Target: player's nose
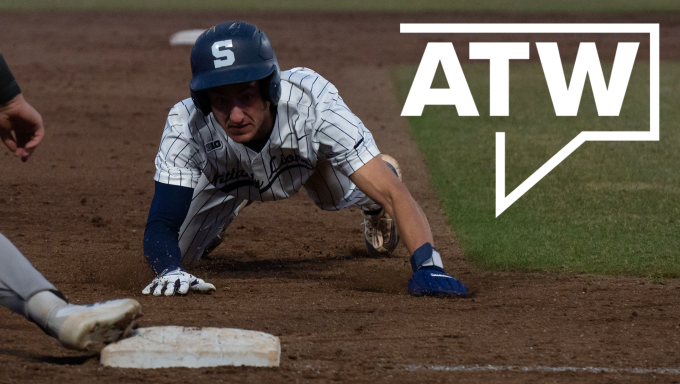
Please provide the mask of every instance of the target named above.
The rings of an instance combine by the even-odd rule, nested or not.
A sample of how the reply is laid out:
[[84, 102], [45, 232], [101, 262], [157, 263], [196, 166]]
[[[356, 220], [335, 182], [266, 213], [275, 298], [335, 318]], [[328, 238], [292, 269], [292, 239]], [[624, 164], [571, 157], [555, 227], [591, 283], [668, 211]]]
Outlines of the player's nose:
[[242, 122], [244, 118], [244, 114], [243, 109], [238, 106], [234, 106], [231, 110], [230, 112], [229, 119], [234, 122], [238, 123]]

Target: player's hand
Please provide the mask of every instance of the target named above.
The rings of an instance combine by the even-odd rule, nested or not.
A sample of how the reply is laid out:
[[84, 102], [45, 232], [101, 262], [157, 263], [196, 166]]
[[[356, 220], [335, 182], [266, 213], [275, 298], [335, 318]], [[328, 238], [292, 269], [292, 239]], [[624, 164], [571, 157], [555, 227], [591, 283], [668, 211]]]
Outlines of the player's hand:
[[42, 117], [20, 94], [7, 103], [0, 106], [0, 138], [9, 149], [11, 151], [24, 162], [28, 160], [37, 146], [42, 140], [45, 134]]
[[203, 292], [208, 292], [216, 290], [215, 286], [178, 268], [178, 269], [171, 271], [164, 271], [161, 275], [157, 277], [147, 286], [143, 289], [142, 293], [146, 295], [150, 294], [153, 287], [157, 287], [153, 291], [153, 296], [161, 296], [165, 287], [164, 296], [172, 296], [176, 294], [185, 295], [189, 290]]
[[409, 293], [414, 296], [462, 296], [468, 294], [468, 288], [461, 282], [455, 278], [449, 275], [441, 268], [433, 266], [419, 268], [413, 275], [408, 284]]

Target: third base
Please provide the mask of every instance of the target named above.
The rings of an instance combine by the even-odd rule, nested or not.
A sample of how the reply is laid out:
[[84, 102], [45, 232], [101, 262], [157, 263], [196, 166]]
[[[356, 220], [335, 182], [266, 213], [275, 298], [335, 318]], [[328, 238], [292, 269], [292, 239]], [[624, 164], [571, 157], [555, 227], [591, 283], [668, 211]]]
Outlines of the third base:
[[103, 349], [101, 355], [101, 365], [125, 368], [151, 368], [184, 367], [192, 368], [231, 365], [236, 366], [249, 366], [274, 367], [279, 365], [280, 355], [280, 343], [279, 338], [263, 332], [226, 328], [195, 328], [175, 326], [140, 328], [134, 332], [132, 337], [110, 345]]

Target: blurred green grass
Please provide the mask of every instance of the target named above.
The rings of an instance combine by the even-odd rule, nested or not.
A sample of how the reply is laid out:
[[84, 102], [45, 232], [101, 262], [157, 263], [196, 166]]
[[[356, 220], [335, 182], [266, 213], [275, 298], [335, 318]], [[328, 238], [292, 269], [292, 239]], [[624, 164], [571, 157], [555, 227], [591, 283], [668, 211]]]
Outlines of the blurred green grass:
[[500, 0], [421, 0], [417, 2], [410, 0], [396, 0], [392, 1], [366, 0], [309, 1], [297, 0], [286, 1], [276, 0], [253, 0], [249, 1], [223, 0], [115, 0], [1, 0], [0, 10], [151, 10], [169, 11], [174, 10], [204, 11], [209, 10], [234, 11], [346, 11], [397, 12], [450, 11], [504, 12], [515, 13], [582, 13], [605, 12], [675, 12], [680, 11], [680, 0], [601, 0], [597, 1], [587, 0], [556, 1], [536, 0], [518, 0], [514, 1]]
[[[664, 62], [661, 68], [661, 142], [586, 142], [499, 217], [495, 219], [495, 132], [506, 132], [506, 194], [508, 194], [582, 130], [649, 130], [649, 63], [636, 62], [620, 117], [598, 117], [588, 79], [577, 117], [556, 117], [540, 63], [512, 62], [510, 72], [510, 117], [489, 117], [489, 62], [462, 65], [481, 117], [459, 117], [454, 106], [426, 106], [422, 117], [409, 117], [413, 135], [427, 159], [428, 166], [448, 217], [468, 259], [479, 268], [494, 270], [539, 270], [634, 275], [652, 277], [680, 277], [680, 171], [680, 109], [676, 107], [680, 92], [680, 63]], [[406, 99], [417, 67], [401, 66], [394, 70], [394, 79], [402, 101]], [[432, 86], [447, 87], [442, 74]], [[611, 64], [604, 63], [605, 78], [609, 79]], [[568, 79], [574, 65], [564, 64]]]

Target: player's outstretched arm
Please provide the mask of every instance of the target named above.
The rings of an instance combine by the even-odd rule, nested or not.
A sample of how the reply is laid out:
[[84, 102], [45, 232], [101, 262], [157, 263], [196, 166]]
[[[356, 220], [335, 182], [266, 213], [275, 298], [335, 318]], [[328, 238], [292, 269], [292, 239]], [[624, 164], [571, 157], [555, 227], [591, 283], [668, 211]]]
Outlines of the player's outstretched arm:
[[434, 244], [429, 224], [425, 215], [419, 205], [412, 197], [407, 188], [389, 168], [381, 158], [378, 156], [369, 161], [349, 177], [358, 188], [379, 205], [395, 220], [400, 236], [411, 255], [420, 247], [426, 243]]
[[410, 261], [414, 274], [409, 283], [409, 291], [412, 295], [421, 296], [463, 295], [468, 293], [467, 287], [458, 280], [444, 272], [441, 256], [433, 247], [433, 239], [429, 224], [423, 211], [405, 186], [378, 155], [350, 175], [351, 179], [359, 189], [384, 209], [396, 223], [398, 231], [412, 257]]
[[178, 241], [179, 237], [179, 230], [188, 212], [193, 194], [193, 188], [183, 187], [155, 182], [155, 192], [148, 218], [144, 236], [144, 254], [148, 263], [156, 275], [155, 279], [143, 289], [142, 294], [149, 294], [153, 292], [153, 296], [172, 296], [176, 294], [184, 295], [190, 290], [201, 292], [215, 291], [215, 286], [186, 272], [183, 268], [181, 262], [181, 252]]

